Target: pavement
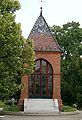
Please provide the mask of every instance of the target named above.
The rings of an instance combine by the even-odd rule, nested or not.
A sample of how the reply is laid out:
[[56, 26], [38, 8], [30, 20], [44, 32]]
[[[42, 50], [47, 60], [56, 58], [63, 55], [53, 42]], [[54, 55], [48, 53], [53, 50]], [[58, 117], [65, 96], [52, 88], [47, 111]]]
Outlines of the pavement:
[[35, 115], [30, 116], [32, 115], [24, 116], [17, 116], [13, 115], [15, 116], [11, 115], [4, 115], [4, 117], [1, 117], [0, 120], [82, 120], [82, 111], [79, 111], [79, 114], [63, 113], [64, 114], [54, 115], [56, 116], [50, 115], [51, 116], [47, 115], [46, 116], [44, 115], [40, 115], [42, 116], [38, 115], [34, 116]]

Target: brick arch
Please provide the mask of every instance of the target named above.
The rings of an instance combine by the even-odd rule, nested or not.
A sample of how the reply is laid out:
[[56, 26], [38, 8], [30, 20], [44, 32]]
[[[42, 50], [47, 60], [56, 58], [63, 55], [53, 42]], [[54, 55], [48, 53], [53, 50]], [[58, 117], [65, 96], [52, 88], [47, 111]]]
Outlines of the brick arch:
[[35, 52], [35, 58], [36, 60], [41, 58], [44, 59], [50, 63], [53, 69], [53, 73], [56, 74], [60, 74], [60, 53], [58, 52]]
[[49, 64], [52, 70], [52, 75], [53, 73], [53, 69], [52, 65], [47, 59], [43, 58], [39, 58], [35, 60], [35, 62], [39, 60], [43, 60]]

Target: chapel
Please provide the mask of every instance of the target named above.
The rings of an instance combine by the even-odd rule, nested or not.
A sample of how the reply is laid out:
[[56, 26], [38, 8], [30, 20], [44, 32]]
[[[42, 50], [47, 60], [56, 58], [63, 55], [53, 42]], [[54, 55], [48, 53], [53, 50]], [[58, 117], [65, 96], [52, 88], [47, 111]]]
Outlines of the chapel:
[[[29, 76], [25, 75], [22, 78], [22, 83], [24, 86], [24, 87], [21, 92], [19, 103], [20, 107], [24, 109], [24, 103], [26, 99], [30, 101], [31, 100], [45, 100], [43, 101], [54, 100], [52, 101], [57, 100], [58, 102], [58, 108], [60, 112], [62, 108], [61, 91], [60, 74], [61, 76], [60, 69], [61, 51], [61, 47], [59, 45], [57, 41], [54, 37], [52, 32], [45, 19], [43, 16], [42, 11], [42, 6], [41, 9], [40, 14], [35, 23], [28, 37], [32, 39], [34, 43], [35, 59], [35, 65], [34, 72], [30, 75]], [[29, 106], [28, 104], [27, 108]], [[38, 105], [38, 102], [37, 103]]]

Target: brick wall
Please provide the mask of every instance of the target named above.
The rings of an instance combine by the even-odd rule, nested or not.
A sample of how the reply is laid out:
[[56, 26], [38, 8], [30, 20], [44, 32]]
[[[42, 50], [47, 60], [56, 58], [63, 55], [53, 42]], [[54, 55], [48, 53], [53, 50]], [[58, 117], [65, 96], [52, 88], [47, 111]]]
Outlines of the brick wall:
[[[58, 99], [59, 104], [59, 108], [61, 111], [62, 107], [61, 93], [60, 90], [61, 92], [60, 87], [60, 52], [36, 52], [35, 55], [35, 60], [40, 59], [40, 58], [43, 59], [47, 60], [51, 65], [53, 69], [53, 89], [52, 98], [54, 99]], [[28, 76], [26, 75], [25, 74], [22, 78], [22, 83], [24, 87], [23, 88], [21, 92], [20, 101], [19, 99], [20, 103], [19, 101], [21, 107], [21, 103], [23, 106], [23, 102], [24, 98], [28, 98], [29, 97], [28, 94], [29, 90], [28, 92]]]

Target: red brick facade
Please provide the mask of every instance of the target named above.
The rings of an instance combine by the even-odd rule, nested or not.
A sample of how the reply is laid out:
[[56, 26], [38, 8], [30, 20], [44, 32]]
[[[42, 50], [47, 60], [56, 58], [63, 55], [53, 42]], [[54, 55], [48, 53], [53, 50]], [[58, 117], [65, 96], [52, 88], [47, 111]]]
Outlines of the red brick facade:
[[[52, 65], [53, 71], [53, 89], [52, 98], [54, 99], [58, 99], [59, 104], [59, 108], [61, 111], [62, 107], [62, 103], [61, 96], [60, 90], [61, 92], [60, 87], [61, 89], [60, 84], [60, 74], [61, 76], [60, 69], [60, 52], [36, 52], [35, 55], [36, 60], [41, 58], [46, 60]], [[23, 101], [25, 98], [29, 98], [29, 95], [28, 86], [29, 88], [28, 84], [28, 80], [29, 80], [27, 75], [24, 75], [22, 78], [22, 83], [24, 86], [21, 92], [20, 101], [19, 102], [20, 106], [23, 106]]]

